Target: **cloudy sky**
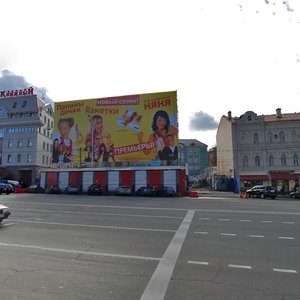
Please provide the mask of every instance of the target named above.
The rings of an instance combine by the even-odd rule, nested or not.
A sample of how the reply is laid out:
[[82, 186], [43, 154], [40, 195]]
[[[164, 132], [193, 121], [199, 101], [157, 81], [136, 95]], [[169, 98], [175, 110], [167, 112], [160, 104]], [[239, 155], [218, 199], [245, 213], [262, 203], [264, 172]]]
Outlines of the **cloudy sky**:
[[250, 110], [260, 114], [273, 114], [279, 106], [283, 113], [300, 111], [300, 1], [254, 0], [153, 0], [149, 1], [137, 0], [67, 0], [61, 1], [51, 0], [2, 0], [1, 4], [0, 67], [0, 90], [32, 85], [36, 87], [38, 92], [54, 101], [60, 101], [178, 90], [179, 131], [180, 138], [195, 138], [211, 147], [215, 144], [216, 131], [220, 118], [230, 110], [233, 116], [238, 116]]

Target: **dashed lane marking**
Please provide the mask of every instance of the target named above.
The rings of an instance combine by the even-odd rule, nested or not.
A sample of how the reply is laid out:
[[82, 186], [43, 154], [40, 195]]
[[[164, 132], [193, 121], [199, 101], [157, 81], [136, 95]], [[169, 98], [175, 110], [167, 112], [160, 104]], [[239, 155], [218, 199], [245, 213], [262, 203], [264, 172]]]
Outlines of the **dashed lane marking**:
[[252, 267], [247, 265], [240, 265], [232, 264], [228, 264], [228, 267], [232, 268], [247, 269], [252, 269]]
[[237, 234], [231, 233], [220, 233], [221, 236], [237, 236]]
[[249, 235], [250, 238], [264, 238], [264, 236], [262, 235]]
[[209, 262], [197, 261], [188, 261], [189, 264], [206, 265], [209, 265]]
[[296, 238], [292, 237], [278, 236], [278, 239], [290, 240], [294, 240]]
[[299, 273], [295, 270], [291, 269], [287, 269], [273, 268], [273, 271], [278, 272], [288, 273], [292, 273], [296, 274]]

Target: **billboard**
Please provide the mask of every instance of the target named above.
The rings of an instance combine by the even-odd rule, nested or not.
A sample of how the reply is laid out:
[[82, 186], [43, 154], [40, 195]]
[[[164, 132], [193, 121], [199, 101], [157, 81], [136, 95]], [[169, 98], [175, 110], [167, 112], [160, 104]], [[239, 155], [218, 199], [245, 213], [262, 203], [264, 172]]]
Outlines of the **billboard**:
[[164, 92], [91, 99], [59, 102], [55, 102], [52, 163], [107, 162], [121, 162], [175, 160], [178, 156], [178, 131], [177, 108], [177, 94], [175, 90], [170, 92]]

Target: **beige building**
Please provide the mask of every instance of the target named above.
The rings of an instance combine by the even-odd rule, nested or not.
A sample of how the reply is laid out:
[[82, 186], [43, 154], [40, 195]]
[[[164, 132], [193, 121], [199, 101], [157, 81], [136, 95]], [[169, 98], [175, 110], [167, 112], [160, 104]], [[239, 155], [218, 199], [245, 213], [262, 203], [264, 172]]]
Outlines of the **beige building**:
[[271, 184], [277, 187], [278, 190], [292, 190], [299, 185], [300, 167], [300, 113], [289, 113], [283, 114], [279, 107], [273, 115], [258, 115], [252, 111], [248, 111], [239, 117], [232, 117], [231, 112], [226, 116], [222, 116], [217, 133], [217, 173], [220, 175], [233, 176], [239, 180], [241, 188], [251, 186], [255, 184]]

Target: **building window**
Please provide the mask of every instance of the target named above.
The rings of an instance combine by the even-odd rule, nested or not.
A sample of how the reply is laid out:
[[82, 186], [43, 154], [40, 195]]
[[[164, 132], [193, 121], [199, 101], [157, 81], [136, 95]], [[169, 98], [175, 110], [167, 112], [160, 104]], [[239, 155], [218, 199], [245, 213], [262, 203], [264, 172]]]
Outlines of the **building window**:
[[268, 160], [269, 166], [273, 166], [274, 164], [274, 159], [273, 155], [270, 155]]
[[281, 157], [281, 164], [282, 166], [286, 166], [286, 158], [285, 154], [282, 154]]
[[255, 166], [258, 167], [260, 166], [260, 158], [261, 157], [257, 156], [255, 158]]
[[22, 108], [26, 107], [27, 101], [23, 101], [22, 106]]
[[45, 164], [45, 156], [43, 154], [42, 159], [42, 163]]
[[43, 142], [43, 150], [45, 150], [45, 142]]
[[299, 166], [299, 159], [297, 154], [294, 154], [293, 158], [293, 162], [294, 166]]
[[17, 163], [20, 163], [21, 161], [21, 154], [17, 154]]
[[48, 152], [49, 150], [49, 144], [47, 142], [47, 148], [46, 146]]
[[28, 147], [32, 147], [33, 146], [33, 142], [30, 138], [28, 141]]
[[279, 140], [282, 144], [285, 140], [284, 133], [282, 130], [279, 134]]
[[258, 133], [254, 133], [253, 138], [255, 144], [257, 144], [259, 142], [259, 138]]
[[46, 163], [48, 166], [48, 162], [49, 160], [47, 155], [46, 159]]
[[27, 156], [27, 162], [31, 162], [32, 161], [32, 157], [31, 153], [28, 153]]
[[243, 167], [248, 167], [248, 158], [249, 157], [245, 156], [243, 158]]
[[13, 146], [13, 142], [14, 141], [10, 140], [8, 142], [8, 148], [12, 148]]
[[271, 132], [270, 131], [267, 135], [267, 139], [268, 143], [273, 143], [273, 136]]
[[0, 118], [6, 118], [7, 117], [7, 113], [6, 109], [1, 107], [0, 110]]
[[296, 142], [297, 140], [297, 131], [294, 129], [293, 129], [291, 134], [291, 138], [293, 142]]
[[22, 146], [22, 140], [18, 140], [18, 147], [21, 148]]
[[7, 163], [11, 163], [12, 162], [12, 158], [11, 154], [8, 154], [7, 161]]
[[14, 102], [12, 108], [16, 108], [17, 106], [17, 102]]

